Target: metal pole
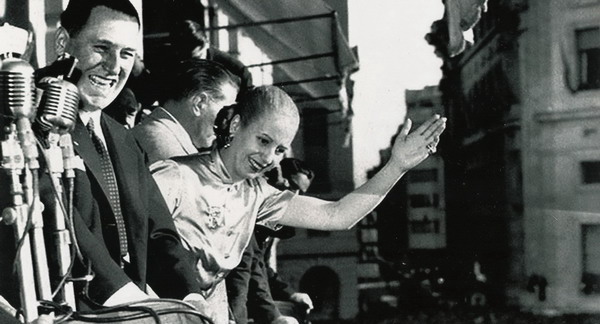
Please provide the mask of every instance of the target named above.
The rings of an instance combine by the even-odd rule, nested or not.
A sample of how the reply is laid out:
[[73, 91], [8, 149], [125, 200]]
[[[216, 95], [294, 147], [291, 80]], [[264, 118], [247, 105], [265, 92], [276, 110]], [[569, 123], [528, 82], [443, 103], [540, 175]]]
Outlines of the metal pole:
[[218, 26], [207, 28], [207, 31], [217, 30], [224, 29], [228, 30], [246, 27], [252, 27], [269, 24], [282, 24], [291, 22], [295, 22], [309, 20], [317, 19], [330, 18], [332, 13], [326, 13], [324, 14], [320, 14], [304, 16], [288, 18], [284, 18], [268, 20], [250, 22], [235, 24], [224, 26]]
[[32, 220], [31, 222], [32, 254], [38, 292], [38, 299], [52, 301], [52, 293], [49, 276], [48, 261], [43, 232], [43, 222], [41, 204], [38, 197], [34, 192], [38, 192], [37, 183], [37, 170], [32, 172], [33, 171], [26, 170], [26, 184], [32, 188], [30, 195], [28, 198], [28, 204]]
[[296, 104], [300, 103], [316, 101], [323, 100], [334, 99], [338, 99], [339, 97], [339, 95], [335, 94], [337, 95], [327, 95], [318, 97], [314, 97], [302, 99], [294, 99], [294, 101]]
[[264, 66], [269, 65], [275, 65], [284, 63], [288, 63], [301, 61], [327, 57], [334, 55], [334, 52], [327, 52], [325, 53], [317, 54], [304, 56], [300, 57], [285, 59], [268, 62], [253, 64], [246, 65], [247, 68], [251, 68]]
[[[62, 150], [58, 143], [61, 137], [57, 133], [50, 132], [48, 135], [49, 148], [45, 149], [47, 160], [47, 165], [56, 193], [54, 208], [55, 223], [54, 226], [54, 237], [55, 251], [57, 252], [58, 260], [59, 275], [61, 279], [68, 274], [71, 262], [70, 244], [71, 244], [70, 234], [66, 226], [65, 220], [66, 216], [62, 204], [63, 188], [60, 182], [61, 177], [64, 171]], [[75, 309], [75, 295], [72, 281], [67, 280], [62, 288], [56, 292], [61, 303], [65, 303]]]
[[11, 185], [12, 206], [5, 208], [2, 212], [2, 222], [13, 226], [15, 241], [21, 244], [17, 252], [16, 261], [17, 273], [19, 282], [21, 305], [26, 322], [31, 322], [38, 318], [37, 306], [38, 307], [32, 258], [30, 239], [28, 232], [26, 232], [29, 213], [28, 207], [25, 203], [24, 192], [23, 187], [21, 183], [20, 176], [25, 168], [23, 151], [17, 139], [15, 124], [10, 124], [10, 129], [6, 139], [1, 143], [2, 147], [2, 168], [6, 170], [11, 179], [10, 187]]
[[[223, 30], [222, 29], [228, 30], [237, 29], [245, 27], [253, 27], [270, 24], [280, 24], [308, 20], [316, 19], [331, 18], [331, 13], [324, 13], [326, 14], [321, 14], [289, 18], [285, 18], [269, 20], [249, 22], [224, 26], [206, 27], [205, 31]], [[168, 37], [170, 33], [156, 33], [144, 35], [144, 39], [154, 39]]]
[[341, 76], [337, 75], [333, 75], [335, 76], [325, 76], [319, 77], [300, 80], [289, 81], [285, 81], [272, 84], [275, 86], [283, 87], [282, 86], [294, 85], [304, 83], [317, 82], [322, 81], [339, 80]]

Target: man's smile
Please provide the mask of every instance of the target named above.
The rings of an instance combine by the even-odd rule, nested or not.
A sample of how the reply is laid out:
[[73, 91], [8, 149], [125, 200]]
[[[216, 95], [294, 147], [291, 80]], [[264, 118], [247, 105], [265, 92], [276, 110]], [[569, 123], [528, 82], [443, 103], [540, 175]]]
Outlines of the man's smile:
[[87, 78], [89, 79], [91, 84], [99, 88], [106, 89], [114, 87], [117, 83], [118, 79], [110, 77], [105, 77], [98, 75], [91, 75]]

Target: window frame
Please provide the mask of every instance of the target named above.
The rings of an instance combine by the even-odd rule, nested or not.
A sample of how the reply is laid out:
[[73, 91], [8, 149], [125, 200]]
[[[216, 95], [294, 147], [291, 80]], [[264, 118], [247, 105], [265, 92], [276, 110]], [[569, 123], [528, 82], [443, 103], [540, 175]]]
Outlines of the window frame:
[[[577, 91], [596, 90], [600, 90], [600, 62], [598, 63], [597, 74], [594, 82], [590, 82], [590, 76], [586, 77], [587, 82], [584, 82], [582, 56], [594, 51], [598, 53], [593, 57], [598, 57], [597, 61], [600, 61], [600, 25], [577, 26], [573, 30], [573, 34], [575, 46], [574, 46], [577, 76]], [[580, 45], [580, 34], [586, 31], [597, 31], [599, 40], [597, 47], [594, 47], [582, 49]], [[589, 72], [586, 67], [586, 76]]]

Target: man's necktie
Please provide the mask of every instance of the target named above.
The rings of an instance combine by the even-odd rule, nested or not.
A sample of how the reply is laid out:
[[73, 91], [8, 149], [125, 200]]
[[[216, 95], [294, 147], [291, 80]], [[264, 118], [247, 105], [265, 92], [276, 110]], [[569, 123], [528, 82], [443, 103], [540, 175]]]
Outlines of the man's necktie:
[[[120, 205], [120, 201], [116, 178], [107, 148], [99, 137], [94, 131], [94, 123], [91, 118], [86, 126], [89, 132], [93, 143], [97, 151], [101, 158], [101, 165], [102, 175], [106, 184], [107, 184], [109, 193], [109, 202], [113, 210], [118, 233], [120, 252], [122, 258], [127, 255], [128, 251], [127, 235], [123, 216]], [[122, 266], [122, 260], [120, 262]]]

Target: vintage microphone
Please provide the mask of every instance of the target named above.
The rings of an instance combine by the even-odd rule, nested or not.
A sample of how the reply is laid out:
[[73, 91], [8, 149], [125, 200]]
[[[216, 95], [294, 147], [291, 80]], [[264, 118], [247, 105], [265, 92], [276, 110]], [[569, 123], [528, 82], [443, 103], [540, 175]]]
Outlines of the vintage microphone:
[[38, 174], [39, 164], [37, 159], [38, 155], [35, 138], [31, 126], [31, 120], [35, 114], [35, 91], [33, 69], [29, 63], [9, 53], [0, 55], [1, 60], [0, 75], [0, 110], [3, 114], [12, 116], [14, 121], [6, 125], [6, 138], [2, 142], [2, 168], [6, 170], [11, 179], [11, 187], [12, 205], [2, 211], [2, 221], [14, 226], [16, 239], [18, 243], [16, 264], [19, 278], [21, 302], [24, 312], [25, 320], [29, 322], [38, 318], [36, 286], [39, 290], [40, 299], [51, 298], [51, 293], [48, 269], [43, 237], [39, 235], [33, 235], [33, 250], [28, 231], [31, 226], [38, 227], [41, 223], [41, 205], [39, 201]]
[[[72, 258], [70, 246], [76, 240], [71, 240], [73, 228], [70, 233], [65, 220], [70, 219], [69, 224], [72, 224], [71, 206], [72, 202], [73, 182], [75, 175], [73, 168], [74, 151], [70, 132], [74, 127], [77, 116], [79, 101], [78, 88], [72, 83], [68, 81], [74, 71], [77, 60], [65, 53], [52, 66], [52, 70], [58, 70], [57, 75], [44, 77], [38, 83], [38, 88], [43, 91], [34, 125], [37, 134], [42, 144], [47, 162], [47, 170], [51, 177], [56, 194], [55, 199], [54, 209], [55, 221], [54, 236], [55, 250], [57, 254], [59, 275], [62, 279], [63, 286], [59, 286], [55, 292], [58, 300], [61, 304], [67, 304], [75, 310], [75, 298], [73, 282], [69, 280]], [[64, 191], [60, 181], [63, 175], [68, 182], [68, 195], [67, 203], [69, 207], [65, 208], [61, 198]]]

